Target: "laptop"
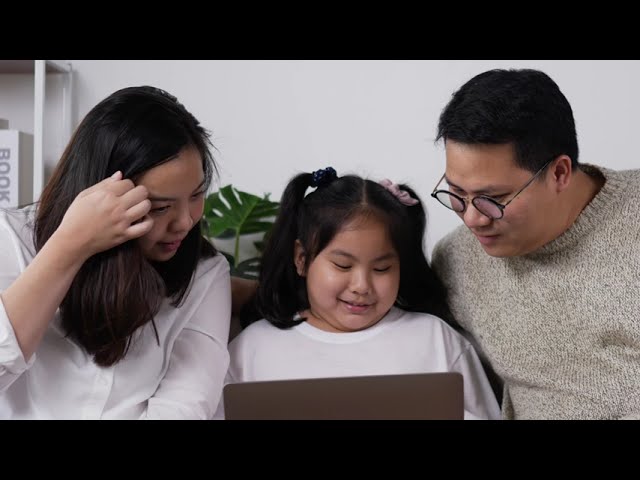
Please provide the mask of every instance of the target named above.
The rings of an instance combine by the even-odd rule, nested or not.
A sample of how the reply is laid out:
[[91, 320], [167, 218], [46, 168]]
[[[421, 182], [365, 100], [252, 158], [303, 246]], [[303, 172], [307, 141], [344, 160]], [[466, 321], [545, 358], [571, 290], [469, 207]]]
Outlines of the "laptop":
[[225, 385], [223, 391], [223, 397], [226, 419], [231, 420], [403, 420], [462, 420], [464, 416], [463, 378], [460, 373], [450, 372], [446, 373], [433, 373], [287, 380], [248, 382]]

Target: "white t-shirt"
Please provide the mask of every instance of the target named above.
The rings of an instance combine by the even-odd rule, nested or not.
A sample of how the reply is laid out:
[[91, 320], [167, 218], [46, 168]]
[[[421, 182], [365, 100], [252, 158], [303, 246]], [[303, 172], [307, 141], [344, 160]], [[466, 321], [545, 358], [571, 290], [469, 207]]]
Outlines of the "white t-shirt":
[[[202, 419], [210, 418], [217, 408], [229, 359], [227, 348], [231, 303], [228, 262], [221, 254], [199, 263], [189, 294], [181, 308], [172, 307], [169, 299], [165, 299], [155, 319], [159, 343], [150, 322], [138, 330], [127, 354], [123, 360], [110, 367], [98, 367], [85, 350], [62, 330], [59, 314], [56, 314], [35, 353], [26, 364], [3, 305], [0, 300], [0, 419], [135, 419], [139, 418]], [[34, 253], [31, 224], [32, 207], [16, 211], [0, 211], [0, 293], [11, 284], [33, 259]]]
[[[394, 307], [384, 318], [372, 327], [357, 332], [337, 333], [323, 331], [305, 322], [289, 329], [280, 329], [263, 320], [250, 325], [229, 344], [230, 366], [225, 383], [290, 379], [442, 372], [460, 372], [464, 378], [464, 398], [465, 418], [500, 419], [500, 410], [478, 356], [469, 342], [438, 317], [427, 314], [406, 312]], [[215, 417], [223, 418], [223, 407], [222, 402]]]

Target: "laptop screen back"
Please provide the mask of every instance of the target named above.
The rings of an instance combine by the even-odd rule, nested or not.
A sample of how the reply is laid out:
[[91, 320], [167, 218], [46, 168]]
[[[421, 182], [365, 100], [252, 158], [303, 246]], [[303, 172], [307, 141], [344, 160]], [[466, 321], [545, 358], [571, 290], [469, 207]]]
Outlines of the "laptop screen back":
[[225, 385], [223, 392], [226, 419], [282, 420], [347, 419], [387, 419], [391, 420], [408, 419], [464, 419], [463, 379], [461, 373], [426, 373], [418, 374], [306, 379], [249, 382]]

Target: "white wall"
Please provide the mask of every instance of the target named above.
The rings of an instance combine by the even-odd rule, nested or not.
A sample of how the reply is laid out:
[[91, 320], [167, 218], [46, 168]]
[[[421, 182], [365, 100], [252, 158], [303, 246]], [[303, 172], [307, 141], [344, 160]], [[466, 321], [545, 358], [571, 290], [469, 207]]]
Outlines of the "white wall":
[[[428, 206], [429, 220], [427, 246], [429, 253], [437, 240], [460, 223], [459, 219], [430, 198], [429, 194], [444, 170], [444, 148], [433, 144], [438, 116], [453, 92], [474, 75], [490, 68], [536, 68], [545, 71], [556, 81], [572, 105], [576, 120], [582, 161], [619, 169], [639, 167], [634, 140], [640, 137], [637, 115], [640, 110], [640, 61], [223, 61], [109, 61], [70, 60], [74, 70], [74, 125], [97, 103], [117, 89], [127, 86], [148, 84], [160, 87], [173, 94], [211, 131], [221, 169], [221, 185], [232, 183], [239, 188], [258, 194], [269, 192], [277, 200], [290, 176], [302, 171], [309, 171], [331, 165], [341, 174], [354, 172], [378, 179], [386, 177], [412, 183]], [[45, 160], [58, 156], [63, 147], [49, 142]]]

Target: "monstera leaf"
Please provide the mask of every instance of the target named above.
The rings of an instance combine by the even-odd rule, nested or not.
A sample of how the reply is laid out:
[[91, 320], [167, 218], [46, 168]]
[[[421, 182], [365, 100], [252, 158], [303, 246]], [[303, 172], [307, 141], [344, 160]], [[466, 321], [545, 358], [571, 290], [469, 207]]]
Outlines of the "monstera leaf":
[[269, 200], [269, 193], [261, 197], [238, 190], [231, 185], [228, 185], [206, 197], [203, 217], [205, 234], [210, 238], [235, 238], [233, 255], [223, 252], [229, 260], [232, 267], [231, 274], [248, 278], [255, 278], [259, 270], [260, 258], [256, 257], [241, 262], [239, 258], [240, 239], [243, 235], [263, 233], [262, 240], [255, 241], [256, 247], [260, 251], [265, 236], [271, 229], [280, 204]]

